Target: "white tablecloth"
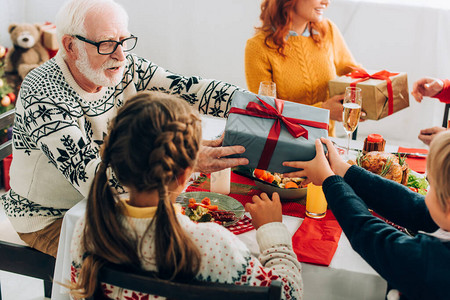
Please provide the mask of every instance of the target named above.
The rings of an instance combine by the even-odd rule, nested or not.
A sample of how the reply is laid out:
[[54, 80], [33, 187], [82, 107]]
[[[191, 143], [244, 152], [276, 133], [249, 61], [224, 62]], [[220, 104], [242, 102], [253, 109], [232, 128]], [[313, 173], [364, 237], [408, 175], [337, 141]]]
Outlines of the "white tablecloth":
[[[356, 299], [361, 300], [365, 299], [370, 300], [384, 299], [386, 288], [386, 283], [357, 253], [353, 251], [346, 236], [342, 234], [335, 254], [329, 267], [320, 266], [302, 263], [302, 274], [304, 282], [305, 299], [323, 300], [336, 299], [343, 300]], [[83, 200], [67, 212], [62, 225], [54, 277], [54, 282], [67, 282], [70, 278], [70, 267], [71, 263], [70, 252], [70, 246], [75, 225], [78, 219], [84, 215], [86, 202]], [[222, 132], [225, 125], [225, 120], [211, 117], [203, 116], [203, 138], [208, 139], [215, 137]], [[240, 239], [246, 244], [254, 255], [259, 255], [259, 248], [256, 241], [256, 230], [238, 235]], [[303, 219], [283, 215], [283, 221], [287, 226], [290, 233], [294, 234], [299, 227]], [[52, 300], [64, 300], [69, 299], [66, 289], [57, 284], [53, 284]], [[352, 146], [360, 146], [358, 142], [352, 141]], [[343, 144], [344, 140], [336, 139], [339, 143]]]

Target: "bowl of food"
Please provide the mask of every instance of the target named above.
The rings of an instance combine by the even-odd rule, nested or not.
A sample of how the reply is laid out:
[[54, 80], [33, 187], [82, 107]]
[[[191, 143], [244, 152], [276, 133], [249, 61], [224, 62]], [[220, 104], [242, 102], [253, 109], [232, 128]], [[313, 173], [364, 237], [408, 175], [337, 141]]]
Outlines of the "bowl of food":
[[301, 199], [305, 197], [307, 193], [307, 189], [304, 184], [303, 186], [304, 178], [295, 177], [291, 178], [285, 177], [278, 173], [272, 173], [268, 171], [258, 169], [254, 169], [253, 173], [255, 184], [258, 189], [266, 193], [270, 196], [275, 192], [277, 192], [282, 200], [294, 200]]

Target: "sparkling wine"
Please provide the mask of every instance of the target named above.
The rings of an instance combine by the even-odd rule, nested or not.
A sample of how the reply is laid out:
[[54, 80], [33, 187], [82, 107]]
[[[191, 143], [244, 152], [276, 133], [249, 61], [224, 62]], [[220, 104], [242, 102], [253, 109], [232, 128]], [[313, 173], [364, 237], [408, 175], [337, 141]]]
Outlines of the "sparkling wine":
[[361, 105], [360, 105], [356, 103], [344, 103], [343, 108], [344, 106], [343, 115], [343, 124], [344, 128], [347, 133], [350, 133], [354, 131], [358, 125], [361, 113]]

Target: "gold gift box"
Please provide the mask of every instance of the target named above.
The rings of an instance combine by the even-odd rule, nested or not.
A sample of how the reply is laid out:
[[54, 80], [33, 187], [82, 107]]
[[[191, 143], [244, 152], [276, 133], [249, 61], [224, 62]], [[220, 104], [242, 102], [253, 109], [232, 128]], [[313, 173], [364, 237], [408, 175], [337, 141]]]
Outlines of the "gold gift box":
[[[360, 82], [355, 86], [361, 88], [362, 100], [362, 109], [366, 114], [365, 119], [378, 120], [388, 116], [388, 95], [387, 80], [369, 79], [368, 80]], [[393, 111], [394, 113], [409, 106], [409, 95], [407, 79], [407, 74], [403, 72], [397, 75], [388, 77], [392, 80], [393, 100]], [[344, 94], [346, 88], [351, 83], [360, 79], [356, 78], [352, 78], [348, 76], [341, 76], [329, 81], [329, 94], [330, 98], [336, 95]], [[369, 74], [373, 74], [378, 71], [368, 71]]]

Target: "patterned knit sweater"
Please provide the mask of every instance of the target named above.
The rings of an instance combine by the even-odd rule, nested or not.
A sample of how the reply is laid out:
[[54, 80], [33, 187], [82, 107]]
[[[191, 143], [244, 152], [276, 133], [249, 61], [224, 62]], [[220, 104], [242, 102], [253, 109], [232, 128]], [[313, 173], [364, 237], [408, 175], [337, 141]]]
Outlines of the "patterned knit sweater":
[[[301, 276], [301, 266], [292, 250], [291, 237], [284, 224], [275, 222], [261, 226], [257, 231], [256, 236], [261, 252], [259, 259], [251, 255], [246, 245], [232, 233], [220, 225], [213, 223], [194, 223], [187, 217], [181, 214], [177, 214], [181, 225], [199, 249], [202, 257], [200, 270], [195, 279], [203, 281], [256, 286], [268, 286], [272, 280], [279, 280], [283, 283], [282, 292], [282, 299], [302, 299], [303, 291], [303, 284]], [[157, 271], [155, 261], [153, 233], [155, 228], [151, 228], [145, 236], [144, 233], [156, 211], [156, 207], [137, 208], [125, 204], [125, 215], [121, 219], [123, 226], [129, 231], [135, 231], [138, 239], [142, 241], [143, 248], [140, 254], [143, 270]], [[85, 252], [81, 244], [81, 240], [85, 221], [83, 217], [78, 222], [75, 228], [71, 248], [72, 263], [71, 270], [71, 281], [76, 283], [82, 263], [82, 258]], [[111, 285], [102, 284], [103, 291], [112, 299], [149, 299], [147, 295], [140, 295], [134, 291], [123, 290]]]
[[[267, 47], [265, 43], [266, 34], [262, 32], [258, 33], [252, 38], [247, 41], [245, 52], [245, 71], [248, 90], [257, 94], [261, 81], [272, 81], [276, 83], [277, 94], [278, 98], [299, 103], [321, 107], [323, 102], [328, 99], [328, 81], [351, 71], [350, 66], [357, 66], [338, 28], [329, 20], [325, 20], [328, 31], [324, 38], [323, 45], [318, 46], [311, 37], [299, 36], [289, 36], [284, 57], [280, 55], [270, 42], [271, 48]], [[329, 134], [334, 137], [334, 122], [331, 120]]]
[[115, 87], [105, 87], [96, 93], [87, 93], [77, 85], [62, 57], [59, 55], [30, 72], [23, 82], [16, 106], [15, 123], [13, 129], [13, 159], [10, 172], [11, 190], [2, 196], [5, 211], [16, 231], [23, 233], [33, 232], [42, 229], [56, 220], [63, 217], [64, 213], [87, 195], [99, 161], [99, 149], [107, 132], [109, 120], [115, 116], [118, 110], [129, 97], [142, 90], [158, 91], [178, 95], [194, 106], [200, 113], [223, 117], [227, 115], [231, 96], [238, 87], [218, 81], [202, 79], [198, 77], [185, 77], [169, 72], [149, 61], [131, 54], [127, 55], [127, 63], [122, 81]]

